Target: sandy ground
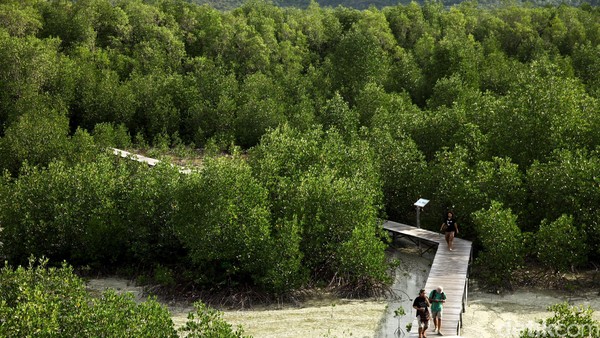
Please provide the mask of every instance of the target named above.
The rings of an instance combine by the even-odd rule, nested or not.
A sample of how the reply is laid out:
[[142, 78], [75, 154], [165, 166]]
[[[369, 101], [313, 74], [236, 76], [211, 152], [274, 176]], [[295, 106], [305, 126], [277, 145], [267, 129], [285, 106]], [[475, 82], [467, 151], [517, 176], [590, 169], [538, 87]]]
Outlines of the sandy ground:
[[[278, 337], [289, 338], [334, 337], [371, 337], [376, 338], [397, 337], [396, 331], [410, 321], [410, 314], [402, 318], [395, 318], [392, 312], [401, 305], [408, 314], [412, 305], [409, 300], [425, 282], [431, 262], [431, 256], [422, 257], [416, 254], [414, 247], [400, 247], [395, 254], [402, 262], [402, 268], [397, 271], [393, 289], [396, 295], [393, 299], [381, 300], [313, 299], [298, 306], [277, 306], [238, 311], [225, 310], [222, 317], [234, 326], [241, 325], [244, 329], [245, 334], [258, 338]], [[545, 309], [550, 305], [566, 301], [572, 304], [591, 306], [594, 311], [594, 318], [600, 321], [600, 299], [597, 289], [575, 296], [555, 291], [535, 290], [521, 290], [507, 294], [491, 294], [478, 290], [474, 284], [470, 289], [468, 302], [464, 318], [462, 337], [469, 338], [501, 338], [518, 337], [519, 332], [526, 328], [537, 327], [536, 321], [547, 318], [552, 314]], [[122, 292], [133, 292], [139, 301], [144, 299], [142, 288], [134, 286], [126, 280], [115, 278], [89, 280], [88, 287], [92, 290], [101, 290], [107, 288], [112, 288]], [[171, 312], [174, 323], [178, 327], [187, 321], [187, 314], [194, 310], [190, 304], [166, 304]]]
[[399, 247], [392, 256], [401, 261], [401, 267], [397, 270], [392, 290], [394, 294], [392, 299], [376, 300], [316, 299], [309, 301], [300, 308], [285, 308], [277, 310], [225, 311], [224, 318], [229, 322], [235, 325], [242, 325], [246, 333], [256, 338], [273, 338], [340, 337], [395, 337], [395, 331], [413, 319], [410, 315], [400, 319], [393, 317], [393, 311], [402, 305], [408, 314], [413, 305], [408, 299], [418, 294], [418, 290], [425, 284], [426, 279], [432, 259], [432, 255], [419, 256], [414, 245]]
[[528, 328], [540, 328], [536, 321], [549, 318], [553, 314], [546, 310], [548, 306], [566, 301], [573, 305], [589, 306], [594, 309], [593, 318], [600, 321], [600, 298], [597, 291], [591, 291], [574, 296], [559, 291], [537, 290], [520, 290], [513, 293], [501, 295], [487, 293], [476, 290], [472, 290], [469, 295], [470, 300], [463, 318], [463, 329], [462, 336], [466, 338], [518, 337], [521, 330]]
[[[370, 300], [358, 300], [331, 298], [310, 299], [298, 306], [273, 306], [266, 308], [254, 308], [250, 310], [223, 310], [223, 318], [234, 326], [242, 325], [245, 334], [258, 338], [277, 337], [297, 338], [324, 337], [395, 337], [395, 331], [413, 319], [408, 314], [403, 320], [393, 317], [393, 311], [402, 305], [409, 314], [413, 303], [408, 300], [414, 297], [425, 283], [432, 257], [430, 253], [422, 257], [416, 254], [417, 250], [414, 245], [398, 248], [393, 255], [402, 262], [401, 267], [396, 273], [395, 280], [392, 291], [395, 295], [392, 299]], [[139, 301], [144, 301], [143, 289], [124, 279], [112, 278], [101, 278], [88, 281], [88, 288], [94, 292], [99, 292], [107, 288], [112, 288], [121, 292], [132, 292]], [[188, 313], [194, 311], [192, 304], [166, 303], [176, 327], [183, 325], [187, 320]]]
[[[336, 299], [314, 299], [305, 303], [300, 307], [283, 307], [279, 309], [257, 309], [237, 311], [223, 311], [223, 318], [234, 326], [241, 325], [244, 329], [245, 334], [257, 337], [373, 337], [389, 302], [383, 300], [379, 301], [371, 301]], [[138, 301], [144, 301], [143, 288], [134, 285], [128, 280], [117, 278], [91, 279], [87, 284], [89, 291], [99, 293], [103, 290], [111, 288], [121, 292], [132, 292]], [[194, 311], [192, 304], [170, 303], [167, 306], [172, 314], [172, 318], [176, 327], [183, 325], [187, 320], [188, 313]]]
[[262, 311], [224, 312], [224, 319], [233, 324], [241, 324], [247, 333], [255, 337], [369, 337], [373, 337], [379, 322], [386, 308], [387, 302], [367, 301], [335, 301], [327, 305], [309, 306], [298, 309], [289, 309]]

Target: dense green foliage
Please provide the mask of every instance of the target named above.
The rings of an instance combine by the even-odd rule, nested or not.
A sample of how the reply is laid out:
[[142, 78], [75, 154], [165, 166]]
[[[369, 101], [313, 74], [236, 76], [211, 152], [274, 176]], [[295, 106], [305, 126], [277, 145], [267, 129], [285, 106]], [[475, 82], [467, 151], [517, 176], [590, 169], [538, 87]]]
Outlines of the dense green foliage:
[[336, 275], [344, 280], [354, 281], [366, 286], [385, 279], [385, 261], [383, 253], [384, 245], [378, 238], [379, 233], [378, 206], [381, 201], [378, 171], [374, 166], [373, 153], [366, 142], [355, 139], [346, 142], [335, 129], [327, 131], [317, 128], [302, 132], [294, 131], [286, 125], [266, 135], [260, 144], [250, 152], [250, 162], [259, 180], [268, 188], [272, 203], [272, 214], [278, 223], [298, 222], [302, 228], [300, 242], [296, 244], [288, 240], [286, 244], [298, 245], [303, 257], [303, 266], [315, 273], [319, 272], [319, 278], [328, 279]]
[[[399, 5], [407, 5], [413, 2], [423, 5], [431, 1], [427, 0], [421, 0], [417, 1], [409, 0], [401, 0], [397, 1], [391, 0], [271, 0], [275, 5], [285, 7], [294, 7], [305, 8], [309, 6], [313, 3], [317, 3], [323, 7], [333, 7], [342, 6], [351, 8], [364, 10], [373, 7], [380, 8]], [[577, 6], [583, 4], [599, 5], [598, 0], [587, 0], [589, 1], [579, 0], [560, 1], [554, 0], [534, 0], [532, 1], [515, 1], [516, 4], [522, 4], [543, 6], [567, 4]], [[222, 10], [231, 10], [244, 5], [248, 1], [240, 0], [190, 0], [190, 2], [201, 4], [206, 4]], [[504, 4], [505, 2], [497, 0], [484, 0], [478, 2], [479, 4], [492, 7]], [[458, 0], [439, 0], [439, 2], [445, 6], [456, 5], [464, 1]]]
[[480, 240], [484, 249], [477, 258], [476, 261], [485, 275], [484, 278], [495, 285], [501, 285], [509, 281], [511, 272], [518, 268], [523, 261], [522, 256], [523, 249], [522, 245], [521, 232], [516, 223], [516, 216], [512, 214], [510, 209], [506, 210], [500, 203], [494, 201], [489, 209], [475, 212], [473, 216], [476, 229]]
[[0, 271], [0, 284], [2, 288], [0, 295], [0, 336], [5, 337], [156, 337], [168, 338], [187, 337], [242, 337], [243, 331], [240, 327], [234, 331], [231, 326], [222, 319], [219, 312], [199, 302], [195, 303], [196, 313], [190, 313], [184, 326], [176, 331], [169, 311], [153, 298], [137, 303], [131, 293], [117, 294], [115, 290], [110, 289], [103, 292], [99, 297], [95, 297], [86, 290], [85, 282], [74, 274], [72, 268], [64, 262], [60, 268], [46, 266], [49, 261], [41, 259], [38, 264], [31, 258], [27, 268], [20, 266], [14, 269], [6, 264]]
[[48, 337], [95, 337], [104, 336], [115, 337], [119, 336], [152, 337], [177, 337], [169, 311], [153, 299], [137, 304], [131, 294], [117, 295], [114, 290], [105, 291], [99, 298], [92, 297], [86, 289], [84, 281], [77, 277], [66, 263], [61, 268], [46, 268], [47, 261], [42, 260], [36, 265], [31, 259], [28, 268], [19, 267], [14, 270], [7, 265], [0, 271], [0, 281], [3, 291], [0, 295], [0, 336], [7, 337], [43, 336]]
[[[252, 177], [251, 169], [246, 161], [238, 157], [232, 159], [222, 158], [207, 159], [201, 173], [188, 175], [177, 193], [177, 211], [174, 218], [175, 230], [179, 238], [190, 251], [189, 256], [201, 273], [201, 278], [208, 279], [205, 283], [218, 285], [231, 280], [243, 282], [249, 277], [255, 284], [271, 288], [283, 287], [286, 281], [285, 277], [297, 271], [273, 271], [276, 267], [276, 252], [271, 228], [267, 191]], [[288, 268], [296, 265], [280, 262]], [[268, 277], [284, 279], [274, 281]], [[298, 259], [292, 255], [291, 260]]]
[[573, 224], [582, 232], [576, 236], [582, 241], [585, 236], [589, 237], [583, 243], [587, 246], [592, 257], [600, 257], [600, 219], [598, 219], [598, 206], [600, 202], [599, 186], [600, 158], [598, 151], [588, 152], [584, 150], [569, 151], [564, 150], [556, 152], [551, 160], [545, 163], [536, 163], [530, 167], [527, 173], [529, 185], [534, 203], [528, 215], [536, 225], [545, 219], [549, 221], [556, 220], [564, 214], [573, 215]]
[[31, 254], [38, 256], [46, 255], [54, 259], [68, 259], [76, 263], [99, 261], [108, 263], [119, 259], [125, 243], [123, 224], [117, 220], [113, 206], [121, 189], [122, 180], [119, 179], [107, 158], [101, 161], [69, 167], [60, 162], [53, 162], [44, 170], [26, 167], [22, 171], [19, 180], [7, 186], [2, 204], [2, 237], [5, 244], [3, 248], [8, 257], [26, 259]]
[[[600, 257], [600, 161], [600, 81], [600, 10], [591, 6], [522, 7], [513, 5], [483, 8], [470, 1], [446, 9], [441, 2], [413, 3], [360, 11], [345, 7], [323, 7], [312, 1], [305, 10], [250, 0], [232, 11], [223, 11], [178, 0], [1, 0], [0, 5], [0, 170], [5, 171], [0, 182], [0, 255], [12, 262], [25, 262], [31, 253], [74, 263], [104, 266], [117, 262], [154, 268], [168, 281], [171, 265], [192, 262], [202, 273], [188, 275], [198, 283], [230, 285], [251, 284], [279, 293], [307, 283], [337, 281], [370, 287], [386, 280], [379, 217], [412, 223], [415, 217], [412, 203], [421, 196], [432, 200], [421, 215], [422, 226], [436, 229], [447, 207], [457, 212], [462, 235], [477, 241], [485, 253], [499, 252], [494, 237], [516, 237], [507, 243], [519, 247], [520, 230], [545, 239], [549, 228], [574, 229], [568, 243], [582, 243], [576, 258], [559, 267], [581, 266]], [[207, 147], [236, 153], [237, 145], [248, 153], [208, 159], [200, 172], [184, 177], [169, 164], [152, 169], [106, 157], [99, 149], [111, 146], [144, 148], [149, 144], [158, 148]], [[544, 248], [527, 244], [527, 252], [543, 261], [552, 260]], [[488, 228], [494, 214], [502, 215], [507, 228], [502, 231]]]
[[573, 224], [573, 218], [564, 215], [552, 222], [543, 221], [538, 232], [536, 238], [537, 248], [537, 254], [540, 260], [546, 264], [549, 268], [560, 271], [565, 271], [571, 267], [580, 265], [587, 255], [586, 232]]

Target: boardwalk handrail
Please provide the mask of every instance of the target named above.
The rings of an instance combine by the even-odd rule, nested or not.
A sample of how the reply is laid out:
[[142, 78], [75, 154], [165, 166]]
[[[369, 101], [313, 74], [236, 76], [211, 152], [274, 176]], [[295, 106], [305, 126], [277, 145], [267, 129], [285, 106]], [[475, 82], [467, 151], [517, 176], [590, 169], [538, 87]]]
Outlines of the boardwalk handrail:
[[[466, 309], [468, 286], [468, 278], [469, 266], [471, 258], [472, 242], [458, 238], [454, 239], [453, 251], [449, 251], [443, 235], [432, 231], [391, 221], [385, 221], [383, 225], [384, 229], [395, 235], [407, 236], [434, 243], [438, 249], [433, 260], [426, 284], [424, 287], [428, 292], [434, 289], [438, 286], [443, 286], [447, 298], [444, 307], [442, 325], [442, 333], [446, 336], [460, 335], [462, 324], [462, 314]], [[410, 337], [418, 337], [418, 324], [415, 319], [410, 333]]]

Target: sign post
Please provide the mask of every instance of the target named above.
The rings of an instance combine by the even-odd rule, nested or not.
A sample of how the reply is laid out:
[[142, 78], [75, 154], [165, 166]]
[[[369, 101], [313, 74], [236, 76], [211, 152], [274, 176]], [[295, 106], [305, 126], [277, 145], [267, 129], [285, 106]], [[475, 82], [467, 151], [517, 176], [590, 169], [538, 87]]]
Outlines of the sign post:
[[416, 202], [414, 204], [416, 207], [416, 224], [417, 228], [420, 228], [420, 211], [427, 203], [428, 205], [429, 200], [421, 198]]
[[[420, 211], [429, 201], [429, 200], [421, 198], [416, 202], [414, 204], [416, 207], [416, 224], [417, 228], [420, 228]], [[418, 241], [418, 248], [419, 250], [421, 249], [420, 242], [420, 238]]]

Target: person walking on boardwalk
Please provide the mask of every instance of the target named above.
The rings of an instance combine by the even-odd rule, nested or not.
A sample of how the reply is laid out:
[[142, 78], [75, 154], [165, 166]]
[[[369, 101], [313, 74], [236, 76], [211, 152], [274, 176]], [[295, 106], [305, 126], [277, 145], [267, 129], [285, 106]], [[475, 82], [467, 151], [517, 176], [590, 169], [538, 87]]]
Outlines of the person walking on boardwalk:
[[417, 315], [416, 315], [418, 322], [418, 328], [419, 338], [426, 338], [426, 332], [430, 318], [430, 314], [429, 310], [430, 304], [429, 300], [425, 292], [425, 289], [421, 289], [418, 297], [416, 297], [413, 303], [413, 308], [415, 308]]
[[431, 303], [431, 317], [433, 321], [434, 327], [434, 333], [436, 332], [440, 335], [442, 335], [441, 330], [442, 315], [443, 309], [443, 304], [445, 303], [446, 297], [442, 287], [438, 286], [437, 288], [431, 291], [429, 295], [429, 299]]
[[453, 241], [455, 234], [458, 234], [458, 223], [456, 223], [454, 215], [452, 211], [448, 211], [446, 219], [442, 224], [440, 230], [441, 231], [445, 231], [445, 237], [448, 247], [450, 251], [453, 251]]

